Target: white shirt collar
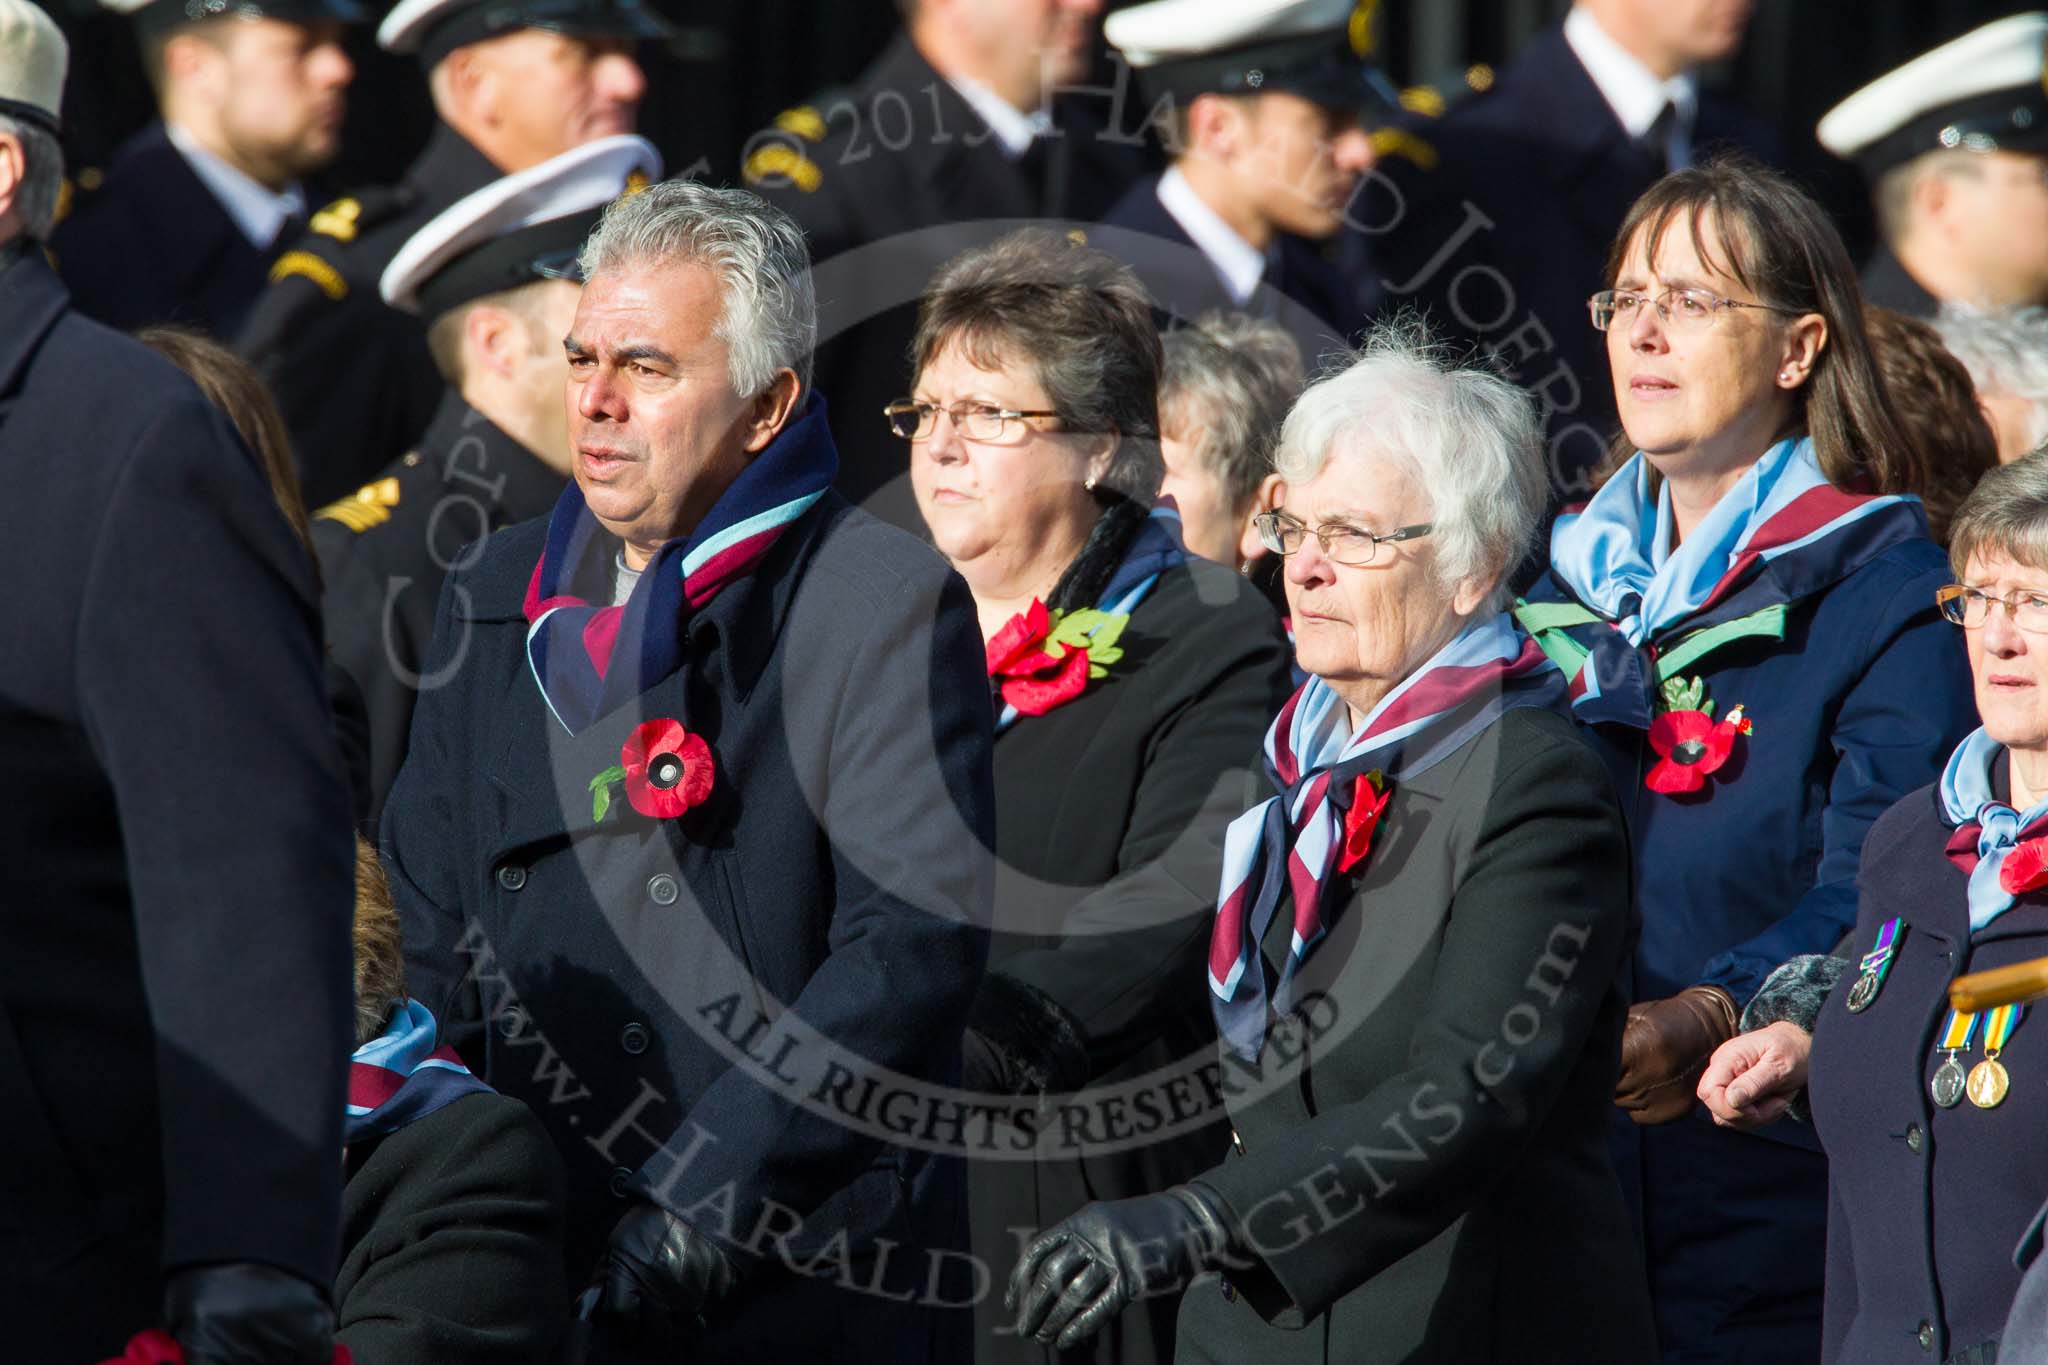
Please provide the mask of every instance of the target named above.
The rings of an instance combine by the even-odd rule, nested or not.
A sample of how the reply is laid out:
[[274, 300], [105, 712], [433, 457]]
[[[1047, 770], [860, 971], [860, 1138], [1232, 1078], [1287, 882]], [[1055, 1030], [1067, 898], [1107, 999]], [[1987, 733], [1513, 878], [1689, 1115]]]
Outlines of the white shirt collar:
[[1697, 78], [1691, 70], [1662, 81], [1601, 27], [1592, 14], [1582, 7], [1574, 6], [1563, 24], [1564, 37], [1631, 138], [1643, 137], [1667, 103], [1676, 109], [1678, 129], [1689, 146], [1689, 134], [1698, 107]]
[[1052, 124], [1049, 115], [1042, 109], [1030, 114], [1023, 113], [986, 86], [965, 75], [947, 76], [948, 82], [986, 124], [1007, 156], [1014, 160], [1026, 152], [1034, 138], [1048, 132]]
[[1176, 165], [1161, 176], [1156, 193], [1162, 205], [1200, 249], [1221, 278], [1234, 302], [1242, 307], [1259, 285], [1267, 264], [1265, 254], [1244, 239], [1201, 198]]
[[305, 215], [306, 205], [303, 190], [295, 184], [282, 193], [276, 193], [200, 145], [197, 140], [176, 124], [166, 124], [168, 138], [251, 244], [261, 251], [271, 248], [289, 215]]

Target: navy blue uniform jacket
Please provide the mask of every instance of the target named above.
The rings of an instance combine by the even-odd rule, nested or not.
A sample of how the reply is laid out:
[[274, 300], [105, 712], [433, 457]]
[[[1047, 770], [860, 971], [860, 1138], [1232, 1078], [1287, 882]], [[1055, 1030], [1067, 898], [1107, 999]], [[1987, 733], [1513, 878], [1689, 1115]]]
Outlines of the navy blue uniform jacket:
[[[1665, 167], [1631, 138], [1563, 35], [1556, 27], [1531, 40], [1488, 92], [1435, 121], [1418, 122], [1408, 141], [1386, 157], [1354, 205], [1347, 244], [1370, 255], [1362, 287], [1378, 294], [1386, 310], [1418, 306], [1457, 341], [1478, 347], [1537, 399], [1548, 431], [1552, 485], [1567, 503], [1592, 491], [1591, 475], [1616, 424], [1612, 382], [1601, 336], [1590, 325], [1586, 299], [1602, 286], [1605, 260], [1630, 205], [1663, 174]], [[1702, 94], [1691, 139], [1695, 159], [1728, 145], [1774, 160], [1775, 136], [1725, 103]]]
[[353, 1017], [349, 930], [353, 867], [347, 795], [327, 710], [311, 565], [247, 450], [195, 386], [159, 355], [78, 316], [38, 252], [0, 249], [0, 464], [10, 493], [0, 505], [0, 567], [13, 609], [0, 658], [0, 1100], [0, 1317], [8, 1362], [98, 1361], [159, 1317], [159, 1270], [209, 1262], [258, 1260], [327, 1284], [339, 1247], [341, 1115]]
[[[630, 1196], [654, 1200], [728, 1244], [746, 1280], [703, 1328], [705, 1359], [786, 1360], [829, 1344], [837, 1359], [949, 1359], [931, 1338], [959, 1315], [845, 1289], [851, 1283], [925, 1286], [924, 1252], [962, 1232], [958, 1164], [901, 1140], [921, 1126], [928, 1086], [957, 1080], [960, 1036], [984, 966], [992, 888], [991, 720], [982, 643], [966, 587], [933, 552], [828, 495], [787, 529], [758, 566], [691, 616], [685, 667], [571, 738], [551, 716], [528, 668], [523, 602], [547, 526], [535, 521], [496, 534], [445, 586], [426, 671], [448, 679], [419, 697], [408, 756], [383, 814], [382, 845], [405, 927], [409, 992], [435, 1010], [451, 1040], [499, 1091], [527, 1100], [549, 1128], [567, 1163], [570, 1287], [582, 1286]], [[590, 779], [618, 762], [625, 735], [651, 717], [675, 718], [709, 745], [718, 774], [709, 800], [674, 821], [651, 821], [619, 801], [595, 821]]]
[[[1850, 1013], [1845, 1000], [1858, 973], [1847, 971], [1817, 1020], [1808, 1082], [1815, 1122], [1830, 1162], [1824, 1361], [1869, 1365], [1945, 1358], [1998, 1337], [2021, 1279], [2012, 1252], [2048, 1191], [2048, 1152], [2038, 1140], [2048, 1120], [2048, 1033], [2036, 1004], [2008, 1041], [2002, 1057], [2013, 1082], [2005, 1102], [1987, 1111], [1966, 1100], [1950, 1110], [1934, 1106], [1928, 1085], [1944, 1054], [1935, 1047], [1948, 1007], [1948, 986], [1957, 975], [2009, 965], [2048, 953], [2048, 896], [2030, 891], [1973, 937], [1969, 923], [1966, 874], [1943, 852], [1951, 832], [1939, 819], [1935, 792], [1927, 787], [1898, 802], [1873, 828], [1862, 865], [1858, 922], [1849, 950], [1852, 962], [1871, 950], [1885, 920], [1903, 921], [1896, 955], [1874, 1002], [1861, 1013]], [[1973, 1050], [1957, 1059], [1968, 1070], [1984, 1057], [1982, 1023]]]
[[53, 235], [52, 249], [80, 312], [124, 332], [160, 322], [196, 327], [218, 338], [233, 338], [265, 284], [277, 244], [254, 245], [172, 142], [162, 123], [153, 123], [121, 146], [98, 189], [80, 194], [77, 204]]
[[1091, 243], [1126, 260], [1144, 281], [1158, 311], [1172, 319], [1193, 320], [1209, 310], [1242, 311], [1279, 323], [1294, 336], [1312, 373], [1318, 355], [1348, 342], [1364, 325], [1363, 311], [1349, 283], [1313, 241], [1285, 232], [1277, 235], [1258, 289], [1242, 306], [1233, 300], [1212, 263], [1158, 198], [1159, 175], [1139, 181], [1104, 217], [1104, 228], [1123, 229], [1160, 241], [1133, 240], [1117, 232], [1091, 234]]

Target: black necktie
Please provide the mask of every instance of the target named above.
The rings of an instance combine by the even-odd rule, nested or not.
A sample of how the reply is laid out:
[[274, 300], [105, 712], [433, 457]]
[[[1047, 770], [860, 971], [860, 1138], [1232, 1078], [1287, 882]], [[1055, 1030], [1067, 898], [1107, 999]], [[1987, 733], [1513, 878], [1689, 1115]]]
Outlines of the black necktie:
[[1666, 100], [1646, 131], [1636, 139], [1637, 144], [1652, 163], [1660, 177], [1671, 169], [1670, 158], [1670, 141], [1679, 121], [1678, 110], [1672, 102]]

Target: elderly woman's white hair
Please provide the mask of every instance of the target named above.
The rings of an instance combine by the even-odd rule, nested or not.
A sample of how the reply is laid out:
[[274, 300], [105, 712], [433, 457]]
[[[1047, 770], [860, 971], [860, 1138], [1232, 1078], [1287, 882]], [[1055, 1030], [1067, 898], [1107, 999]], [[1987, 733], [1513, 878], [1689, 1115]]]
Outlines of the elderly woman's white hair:
[[1424, 325], [1410, 318], [1376, 326], [1361, 347], [1329, 368], [1302, 394], [1284, 423], [1275, 457], [1276, 470], [1290, 486], [1308, 481], [1333, 457], [1384, 456], [1406, 463], [1430, 501], [1437, 580], [1447, 595], [1469, 580], [1493, 587], [1494, 607], [1505, 604], [1506, 579], [1525, 554], [1547, 504], [1548, 488], [1536, 416], [1530, 398], [1518, 387], [1490, 371], [1453, 361]]
[[2025, 450], [2039, 449], [2048, 439], [2048, 309], [2029, 307], [1983, 314], [1946, 316], [1936, 323], [1946, 347], [1965, 365], [1980, 396], [2007, 395], [2029, 403], [2028, 429], [2023, 433]]

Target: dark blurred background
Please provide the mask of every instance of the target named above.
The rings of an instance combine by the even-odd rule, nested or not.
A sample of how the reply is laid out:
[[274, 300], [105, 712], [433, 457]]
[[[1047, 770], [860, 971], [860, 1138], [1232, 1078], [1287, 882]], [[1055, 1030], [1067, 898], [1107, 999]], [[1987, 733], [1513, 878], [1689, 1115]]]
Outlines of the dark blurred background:
[[[689, 30], [677, 50], [644, 57], [650, 85], [641, 124], [677, 173], [696, 165], [717, 182], [735, 179], [744, 141], [780, 111], [828, 85], [849, 79], [878, 52], [898, 23], [892, 0], [659, 0], [661, 9]], [[1707, 73], [1707, 82], [1783, 132], [1790, 168], [1833, 208], [1858, 255], [1869, 240], [1868, 212], [1856, 173], [1817, 148], [1811, 131], [1820, 114], [1849, 91], [1920, 51], [2020, 7], [1983, 0], [1760, 0], [1746, 47], [1737, 59]], [[1403, 87], [1425, 87], [1448, 101], [1468, 96], [1535, 31], [1563, 17], [1571, 0], [1382, 0], [1376, 16], [1383, 63]], [[67, 150], [74, 168], [100, 166], [117, 142], [152, 116], [128, 21], [84, 0], [45, 0], [73, 38], [73, 72], [66, 89]], [[346, 150], [317, 192], [393, 180], [419, 149], [431, 121], [424, 86], [414, 62], [379, 52], [366, 28], [352, 42], [357, 65]]]

